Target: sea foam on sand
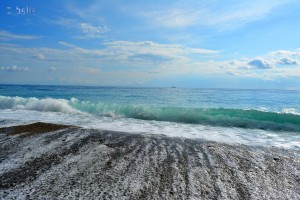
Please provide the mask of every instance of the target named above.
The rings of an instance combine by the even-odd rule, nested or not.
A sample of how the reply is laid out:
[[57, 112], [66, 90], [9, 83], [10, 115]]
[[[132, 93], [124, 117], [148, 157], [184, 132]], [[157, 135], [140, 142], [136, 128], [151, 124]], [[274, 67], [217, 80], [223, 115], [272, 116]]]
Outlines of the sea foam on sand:
[[[41, 199], [45, 198], [56, 199], [72, 199], [76, 198], [91, 199], [102, 199], [106, 198], [115, 199], [250, 199], [300, 199], [300, 155], [299, 151], [241, 145], [233, 145], [203, 140], [169, 137], [162, 135], [138, 134], [71, 127], [60, 127], [49, 124], [38, 123], [34, 125], [4, 128], [0, 128], [0, 198], [8, 199], [15, 198], [22, 199], [26, 198]], [[57, 127], [56, 131], [52, 127]]]

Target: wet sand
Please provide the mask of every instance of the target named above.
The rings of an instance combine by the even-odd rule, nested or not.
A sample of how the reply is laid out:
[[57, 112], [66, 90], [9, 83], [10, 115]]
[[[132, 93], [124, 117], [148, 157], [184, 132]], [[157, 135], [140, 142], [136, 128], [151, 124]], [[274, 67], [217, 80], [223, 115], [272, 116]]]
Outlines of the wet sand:
[[77, 127], [40, 123], [28, 125], [0, 129], [0, 199], [10, 199], [14, 198], [27, 199], [72, 199], [76, 198], [91, 199], [300, 199], [300, 152], [275, 148], [252, 147], [244, 145], [233, 145], [208, 141], [180, 138], [171, 138], [163, 135], [154, 135], [123, 133], [119, 132], [83, 129]]
[[53, 124], [37, 122], [37, 123], [30, 124], [26, 125], [12, 126], [10, 127], [0, 128], [0, 131], [5, 133], [9, 135], [26, 134], [27, 136], [30, 135], [48, 132], [56, 131], [58, 130], [68, 128], [73, 126], [54, 124]]

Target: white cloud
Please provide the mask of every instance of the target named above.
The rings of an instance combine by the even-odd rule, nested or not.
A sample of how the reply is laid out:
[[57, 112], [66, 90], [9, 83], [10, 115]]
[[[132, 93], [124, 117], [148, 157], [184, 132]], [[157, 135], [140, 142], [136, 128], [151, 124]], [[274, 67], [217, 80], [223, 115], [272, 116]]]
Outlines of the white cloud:
[[110, 31], [110, 30], [111, 29], [106, 26], [94, 26], [88, 23], [79, 23], [78, 26], [83, 35], [75, 36], [72, 38], [79, 39], [84, 39], [99, 38], [103, 38], [104, 34]]
[[299, 58], [300, 52], [296, 51], [277, 50], [279, 51], [270, 52], [264, 55], [254, 58], [248, 58], [237, 60], [229, 61], [223, 66], [225, 67], [241, 69], [271, 69], [271, 68], [275, 69], [280, 67], [280, 65], [286, 65], [286, 67], [296, 67], [298, 66], [300, 62]]
[[256, 58], [258, 59], [254, 59], [248, 62], [248, 65], [252, 66], [258, 69], [268, 69], [273, 68], [273, 64], [268, 61], [264, 59], [260, 59]]
[[126, 41], [113, 41], [102, 43], [106, 47], [99, 49], [87, 49], [83, 48], [64, 42], [59, 42], [59, 43], [72, 49], [67, 52], [77, 54], [74, 58], [78, 60], [82, 58], [86, 60], [94, 60], [94, 63], [98, 63], [102, 65], [109, 66], [115, 65], [120, 66], [125, 66], [136, 67], [140, 66], [147, 67], [145, 66], [159, 67], [161, 63], [166, 63], [172, 64], [172, 62], [182, 63], [187, 62], [191, 59], [188, 57], [192, 54], [196, 54], [200, 57], [204, 56], [208, 56], [212, 54], [216, 54], [219, 52], [217, 51], [205, 49], [185, 47], [180, 45], [170, 44], [163, 44], [155, 43], [151, 41], [134, 42]]
[[264, 58], [257, 58], [251, 59], [247, 58], [249, 59], [237, 60], [235, 60], [229, 61], [225, 64], [220, 67], [224, 69], [239, 70], [237, 71], [243, 70], [247, 70], [266, 69], [270, 69], [274, 67], [274, 66], [273, 62], [268, 60]]
[[105, 33], [111, 30], [108, 27], [104, 26], [93, 26], [87, 23], [80, 23], [79, 25], [82, 31], [87, 34], [90, 35], [100, 34]]
[[[135, 73], [148, 79], [155, 77], [159, 77], [177, 75], [198, 75], [233, 75], [239, 77], [254, 77], [262, 79], [271, 79], [277, 77], [300, 77], [299, 66], [297, 65], [281, 67], [279, 62], [283, 62], [292, 64], [294, 60], [299, 64], [299, 60], [287, 56], [266, 54], [255, 58], [246, 58], [234, 60], [227, 60], [221, 61], [213, 60], [211, 56], [220, 56], [218, 51], [198, 48], [192, 48], [175, 44], [163, 44], [150, 41], [133, 42], [131, 41], [113, 41], [102, 43], [103, 48], [89, 49], [80, 47], [76, 45], [61, 41], [60, 44], [66, 47], [61, 49], [45, 48], [32, 48], [8, 45], [0, 46], [0, 60], [7, 62], [14, 59], [14, 64], [21, 66], [24, 63], [30, 63], [38, 69], [44, 68], [44, 71], [52, 72], [59, 68], [59, 74], [63, 73], [69, 70], [65, 75], [74, 77], [78, 76], [88, 78], [93, 75], [95, 81], [97, 81], [97, 76], [107, 78], [107, 76], [122, 78], [122, 74], [128, 78]], [[35, 63], [30, 60], [30, 56], [37, 56], [39, 54], [53, 62], [37, 62]], [[10, 69], [2, 66], [1, 71], [17, 71], [15, 67]]]
[[[294, 51], [278, 50], [280, 51], [271, 52], [256, 58], [248, 58], [240, 59], [229, 61], [221, 62], [219, 66], [220, 66], [220, 70], [227, 74], [242, 77], [256, 77], [262, 79], [269, 80], [273, 79], [277, 77], [292, 78], [300, 78], [300, 72], [298, 51]], [[285, 67], [280, 66], [285, 64]]]
[[142, 14], [141, 15], [149, 19], [154, 20], [154, 22], [158, 25], [169, 27], [183, 27], [197, 24], [202, 12], [201, 11], [192, 9], [192, 10], [187, 9], [185, 10], [175, 8], [173, 9], [156, 11], [148, 12], [146, 12]]
[[89, 23], [85, 22], [81, 22], [80, 20], [64, 18], [57, 18], [53, 19], [44, 19], [45, 23], [56, 25], [60, 26], [65, 29], [69, 29], [69, 31], [73, 31], [70, 33], [73, 34], [72, 38], [79, 39], [81, 39], [102, 38], [104, 34], [109, 32], [110, 28], [107, 26], [95, 26]]
[[298, 51], [291, 51], [281, 50], [275, 51], [268, 53], [269, 56], [273, 56], [273, 57], [277, 56], [292, 57], [296, 56], [300, 56], [300, 51], [298, 48]]
[[71, 47], [72, 48], [76, 48], [76, 46], [72, 44], [62, 41], [59, 41], [58, 43], [64, 46]]
[[298, 65], [298, 62], [295, 60], [293, 60], [289, 58], [283, 57], [285, 58], [281, 58], [280, 61], [279, 59], [277, 63], [279, 64], [286, 65]]
[[40, 60], [47, 60], [45, 56], [46, 55], [41, 54], [37, 54], [30, 57], [31, 58], [32, 58]]
[[273, 63], [277, 65], [284, 65], [289, 66], [293, 65], [294, 66], [298, 66], [300, 62], [300, 52], [298, 48], [297, 51], [293, 51], [281, 50], [270, 52], [265, 56], [267, 59], [272, 60]]
[[70, 13], [79, 17], [83, 20], [88, 21], [101, 22], [105, 21], [104, 17], [101, 15], [103, 7], [98, 3], [93, 3], [83, 7], [84, 6], [78, 6], [73, 3], [71, 5], [70, 3], [66, 5], [66, 8]]
[[[88, 74], [103, 74], [111, 72], [110, 76], [117, 77], [112, 73], [120, 74], [124, 74], [128, 77], [135, 72], [141, 76], [150, 77], [164, 76], [174, 74], [205, 73], [211, 73], [219, 66], [212, 62], [199, 62], [194, 59], [203, 58], [219, 53], [217, 51], [198, 48], [192, 48], [180, 45], [172, 44], [162, 44], [149, 41], [134, 42], [126, 41], [116, 41], [106, 42], [102, 44], [103, 48], [91, 49], [84, 48], [62, 41], [58, 43], [68, 48], [57, 49], [36, 47], [38, 48], [31, 48], [19, 46], [0, 46], [0, 60], [8, 62], [7, 58], [10, 57], [18, 65], [22, 65], [22, 63], [31, 63], [38, 71], [42, 68], [47, 70], [52, 67], [62, 69], [58, 72], [63, 74], [66, 69], [81, 69], [81, 71], [74, 72], [73, 70], [70, 70], [70, 74], [65, 74], [68, 76], [76, 76], [73, 74], [77, 72], [77, 76], [82, 76], [86, 75], [88, 80]], [[33, 62], [29, 60], [31, 56], [35, 56], [42, 53], [50, 62]], [[159, 72], [149, 74], [148, 71], [152, 71]]]
[[26, 35], [20, 35], [11, 33], [7, 31], [0, 30], [0, 40], [33, 40], [42, 38], [40, 36]]
[[21, 72], [24, 72], [29, 71], [29, 68], [25, 67], [26, 68], [20, 68], [15, 65], [8, 67], [0, 67], [0, 71], [13, 72], [19, 72], [17, 71]]
[[[252, 1], [240, 1], [233, 3], [233, 2], [229, 4], [224, 2], [211, 2], [205, 3], [201, 1], [196, 2], [191, 2], [187, 3], [184, 1], [181, 3], [176, 3], [163, 7], [158, 6], [154, 7], [149, 11], [141, 7], [135, 7], [131, 8], [132, 12], [137, 15], [145, 18], [159, 26], [168, 27], [184, 27], [196, 25], [207, 26], [212, 26], [223, 29], [228, 29], [235, 28], [253, 21], [259, 20], [271, 13], [273, 9], [278, 7], [288, 1], [273, 1], [269, 0], [263, 1], [254, 0]], [[130, 8], [125, 11], [129, 12]]]
[[169, 56], [171, 57], [181, 55], [187, 55], [192, 53], [199, 54], [214, 54], [218, 53], [218, 51], [205, 49], [197, 48], [183, 47], [185, 46], [174, 44], [165, 44], [155, 43], [151, 41], [134, 42], [124, 41], [114, 41], [110, 42], [106, 42], [105, 45], [106, 45], [108, 50], [121, 51], [128, 52], [126, 53], [133, 54], [149, 54], [154, 55]]

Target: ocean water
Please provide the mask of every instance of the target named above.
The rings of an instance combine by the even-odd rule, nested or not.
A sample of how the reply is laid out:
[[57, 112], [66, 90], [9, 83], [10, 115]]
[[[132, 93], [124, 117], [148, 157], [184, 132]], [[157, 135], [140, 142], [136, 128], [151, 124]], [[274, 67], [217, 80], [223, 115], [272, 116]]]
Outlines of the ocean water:
[[147, 134], [163, 134], [174, 137], [198, 138], [231, 143], [238, 143], [250, 145], [276, 146], [285, 148], [300, 149], [300, 91], [294, 90], [251, 90], [229, 89], [200, 89], [178, 88], [145, 88], [66, 86], [41, 86], [19, 85], [0, 85], [0, 126], [9, 126], [19, 124], [24, 124], [38, 121], [76, 125], [82, 127]]

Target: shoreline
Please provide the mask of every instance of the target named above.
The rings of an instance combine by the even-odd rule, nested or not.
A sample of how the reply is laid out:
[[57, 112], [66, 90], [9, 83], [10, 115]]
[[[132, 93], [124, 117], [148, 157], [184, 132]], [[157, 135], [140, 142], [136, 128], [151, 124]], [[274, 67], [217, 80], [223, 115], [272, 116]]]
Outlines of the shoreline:
[[81, 198], [144, 199], [175, 199], [193, 199], [197, 198], [208, 199], [259, 199], [263, 198], [278, 199], [300, 199], [300, 152], [295, 150], [261, 147], [254, 147], [238, 144], [234, 145], [197, 139], [173, 138], [163, 135], [153, 135], [126, 133], [112, 131], [85, 129], [77, 127], [44, 123], [34, 123], [34, 124], [0, 128], [0, 198], [49, 198], [64, 199]]

